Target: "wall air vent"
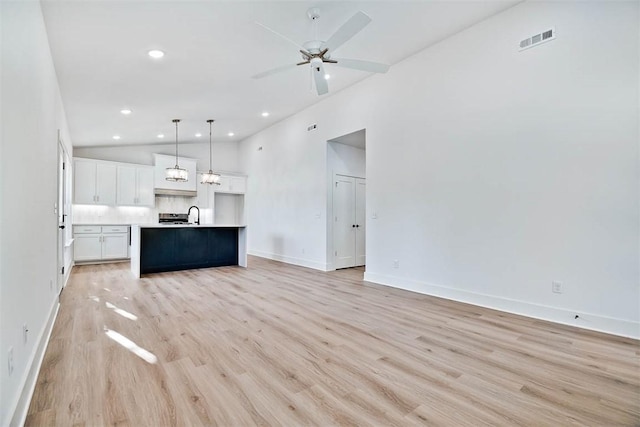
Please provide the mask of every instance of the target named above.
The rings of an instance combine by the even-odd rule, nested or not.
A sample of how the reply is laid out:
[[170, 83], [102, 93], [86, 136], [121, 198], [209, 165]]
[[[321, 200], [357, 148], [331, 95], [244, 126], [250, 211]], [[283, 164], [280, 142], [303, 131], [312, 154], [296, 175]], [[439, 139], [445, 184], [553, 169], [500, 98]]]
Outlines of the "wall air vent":
[[555, 39], [556, 35], [556, 31], [554, 27], [545, 31], [535, 34], [520, 41], [519, 46], [520, 51], [536, 46]]

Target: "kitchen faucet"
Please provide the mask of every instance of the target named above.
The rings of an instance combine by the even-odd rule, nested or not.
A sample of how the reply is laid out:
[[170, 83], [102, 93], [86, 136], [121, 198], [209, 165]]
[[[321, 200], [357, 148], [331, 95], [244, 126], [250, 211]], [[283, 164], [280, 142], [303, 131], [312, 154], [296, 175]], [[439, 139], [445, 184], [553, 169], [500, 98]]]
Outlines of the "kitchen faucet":
[[197, 211], [197, 218], [195, 222], [195, 224], [200, 225], [200, 211], [198, 207], [194, 205], [194, 206], [189, 207], [187, 214], [189, 217], [191, 210], [191, 209], [195, 208]]

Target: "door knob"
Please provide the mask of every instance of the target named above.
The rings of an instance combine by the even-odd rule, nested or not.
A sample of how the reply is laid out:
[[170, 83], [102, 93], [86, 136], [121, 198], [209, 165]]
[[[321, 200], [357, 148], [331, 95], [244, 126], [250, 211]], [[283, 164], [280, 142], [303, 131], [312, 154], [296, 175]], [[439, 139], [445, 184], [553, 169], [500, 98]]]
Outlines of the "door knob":
[[60, 224], [59, 229], [65, 229], [65, 225], [61, 225]]

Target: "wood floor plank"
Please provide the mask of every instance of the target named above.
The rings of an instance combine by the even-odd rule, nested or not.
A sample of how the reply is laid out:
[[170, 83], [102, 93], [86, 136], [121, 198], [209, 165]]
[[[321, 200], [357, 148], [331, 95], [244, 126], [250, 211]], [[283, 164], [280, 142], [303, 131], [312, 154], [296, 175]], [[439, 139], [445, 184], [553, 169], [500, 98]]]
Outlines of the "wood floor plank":
[[132, 426], [366, 425], [377, 426], [443, 425], [468, 426], [495, 425], [640, 425], [640, 342], [528, 318], [364, 282], [362, 268], [325, 273], [250, 256], [248, 268], [228, 267], [156, 274], [133, 279], [127, 263], [75, 266], [61, 299], [61, 304], [26, 419], [26, 426], [109, 425]]

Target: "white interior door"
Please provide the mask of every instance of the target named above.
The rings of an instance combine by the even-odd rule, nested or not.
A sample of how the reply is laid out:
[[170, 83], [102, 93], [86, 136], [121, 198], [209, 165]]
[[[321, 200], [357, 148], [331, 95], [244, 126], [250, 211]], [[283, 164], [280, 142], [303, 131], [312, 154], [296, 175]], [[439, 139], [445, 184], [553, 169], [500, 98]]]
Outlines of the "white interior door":
[[65, 154], [62, 144], [58, 140], [58, 178], [57, 187], [58, 197], [56, 209], [57, 209], [58, 221], [57, 246], [57, 268], [57, 276], [56, 285], [58, 293], [62, 288], [64, 283], [65, 249], [65, 242], [66, 228], [68, 225], [66, 222], [67, 215], [65, 210], [66, 204], [65, 195], [66, 191]]
[[355, 178], [346, 176], [336, 175], [334, 182], [333, 193], [333, 208], [334, 224], [333, 228], [334, 260], [335, 269], [351, 267], [355, 266], [355, 233]]
[[355, 178], [355, 222], [356, 226], [355, 239], [355, 266], [362, 266], [366, 264], [365, 242], [366, 234], [366, 183], [365, 179], [359, 178]]

